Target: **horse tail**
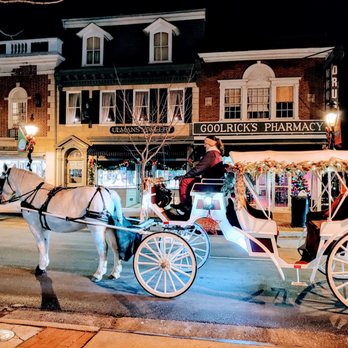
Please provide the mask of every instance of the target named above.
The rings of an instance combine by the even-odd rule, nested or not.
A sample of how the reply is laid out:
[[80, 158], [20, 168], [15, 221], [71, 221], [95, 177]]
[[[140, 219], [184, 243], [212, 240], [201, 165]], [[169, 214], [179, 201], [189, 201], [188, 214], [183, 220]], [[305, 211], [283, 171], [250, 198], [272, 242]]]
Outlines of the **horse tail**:
[[123, 218], [122, 207], [121, 199], [119, 195], [116, 191], [112, 190], [110, 190], [110, 195], [114, 205], [114, 210], [112, 213], [113, 216], [115, 220], [119, 222], [122, 226], [123, 222]]

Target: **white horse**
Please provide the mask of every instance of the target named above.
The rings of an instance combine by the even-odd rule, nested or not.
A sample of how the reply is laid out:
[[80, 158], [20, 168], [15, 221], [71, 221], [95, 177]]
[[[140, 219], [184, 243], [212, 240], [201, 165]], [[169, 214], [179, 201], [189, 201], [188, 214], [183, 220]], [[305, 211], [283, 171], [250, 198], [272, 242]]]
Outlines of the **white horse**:
[[[34, 173], [13, 167], [9, 168], [5, 165], [0, 179], [1, 203], [11, 201], [13, 196], [20, 200], [23, 208], [22, 213], [37, 243], [39, 255], [39, 263], [34, 274], [39, 275], [44, 274], [49, 263], [49, 252], [50, 230], [57, 232], [70, 232], [79, 231], [86, 228], [91, 232], [99, 255], [99, 265], [92, 277], [92, 281], [99, 282], [107, 271], [107, 253], [108, 249], [107, 236], [114, 255], [114, 264], [109, 278], [119, 279], [122, 268], [115, 233], [112, 229], [105, 226], [113, 221], [122, 225], [123, 219], [121, 201], [119, 195], [114, 191], [110, 191], [102, 187], [83, 187], [69, 188], [55, 187], [43, 181], [41, 177]], [[87, 224], [75, 222], [73, 218], [81, 218]]]

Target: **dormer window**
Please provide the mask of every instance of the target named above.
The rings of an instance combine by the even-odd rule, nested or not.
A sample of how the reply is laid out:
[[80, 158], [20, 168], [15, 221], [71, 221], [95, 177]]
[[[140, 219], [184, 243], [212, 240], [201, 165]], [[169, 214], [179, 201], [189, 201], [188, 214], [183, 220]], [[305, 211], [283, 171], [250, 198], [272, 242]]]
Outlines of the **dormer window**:
[[149, 63], [161, 63], [172, 62], [172, 47], [173, 35], [180, 35], [178, 28], [161, 18], [159, 18], [150, 25], [144, 29], [144, 32], [149, 35]]
[[168, 61], [169, 53], [168, 38], [169, 34], [164, 32], [159, 32], [154, 35], [154, 61]]
[[97, 37], [91, 37], [86, 40], [87, 41], [86, 50], [86, 65], [97, 65], [101, 64], [101, 49], [100, 51], [101, 46], [100, 41], [101, 43], [101, 38]]
[[104, 40], [112, 40], [113, 38], [111, 35], [93, 23], [88, 24], [85, 28], [76, 34], [82, 38], [82, 66], [98, 66], [103, 65], [104, 53]]

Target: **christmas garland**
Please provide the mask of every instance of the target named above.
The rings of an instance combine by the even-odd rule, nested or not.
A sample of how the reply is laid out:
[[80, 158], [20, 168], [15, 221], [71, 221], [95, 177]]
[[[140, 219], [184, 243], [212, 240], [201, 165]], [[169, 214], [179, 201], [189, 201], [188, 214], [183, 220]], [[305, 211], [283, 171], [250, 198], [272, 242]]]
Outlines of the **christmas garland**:
[[[237, 204], [241, 202], [241, 200], [245, 193], [244, 176], [245, 173], [249, 173], [252, 177], [258, 178], [259, 176], [268, 172], [272, 172], [276, 174], [287, 173], [294, 175], [298, 175], [299, 172], [307, 172], [312, 171], [321, 174], [329, 170], [348, 173], [348, 161], [341, 160], [336, 158], [332, 158], [327, 161], [321, 161], [317, 162], [309, 161], [304, 161], [296, 163], [283, 161], [281, 162], [269, 159], [266, 159], [262, 161], [254, 162], [243, 162], [241, 161], [229, 166], [226, 172], [235, 174], [235, 192], [238, 199]], [[231, 183], [225, 187], [232, 193]]]
[[280, 162], [274, 160], [266, 159], [262, 161], [254, 162], [237, 162], [236, 164], [229, 167], [227, 171], [233, 172], [237, 174], [244, 175], [245, 172], [249, 173], [253, 176], [257, 177], [268, 172], [273, 172], [277, 174], [287, 172], [292, 173], [314, 171], [320, 173], [324, 172], [328, 170], [334, 170], [340, 172], [348, 172], [348, 161], [341, 160], [336, 158], [332, 158], [327, 161], [312, 162], [314, 161], [304, 161], [296, 163], [294, 162], [288, 162], [284, 161]]

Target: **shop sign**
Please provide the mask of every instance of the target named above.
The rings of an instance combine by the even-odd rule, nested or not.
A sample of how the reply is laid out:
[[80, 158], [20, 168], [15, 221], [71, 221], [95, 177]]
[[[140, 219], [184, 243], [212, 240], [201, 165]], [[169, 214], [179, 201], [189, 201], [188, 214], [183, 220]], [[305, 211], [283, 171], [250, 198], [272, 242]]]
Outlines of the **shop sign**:
[[156, 126], [157, 125], [149, 126], [133, 126], [129, 125], [131, 126], [114, 126], [110, 127], [110, 133], [113, 134], [141, 134], [145, 133], [150, 134], [150, 133], [155, 134], [162, 134], [173, 133], [174, 131], [174, 127], [170, 126], [162, 126], [164, 125]]
[[230, 135], [234, 136], [247, 135], [261, 135], [270, 134], [272, 135], [277, 134], [283, 135], [306, 134], [320, 134], [325, 133], [325, 122], [321, 120], [305, 120], [301, 121], [278, 121], [256, 122], [248, 121], [250, 122], [223, 122], [201, 123], [193, 123], [193, 135], [204, 135], [208, 133], [212, 133], [216, 135]]
[[338, 69], [337, 65], [333, 64], [326, 69], [326, 88], [325, 95], [326, 103], [335, 102], [337, 105], [338, 101]]

